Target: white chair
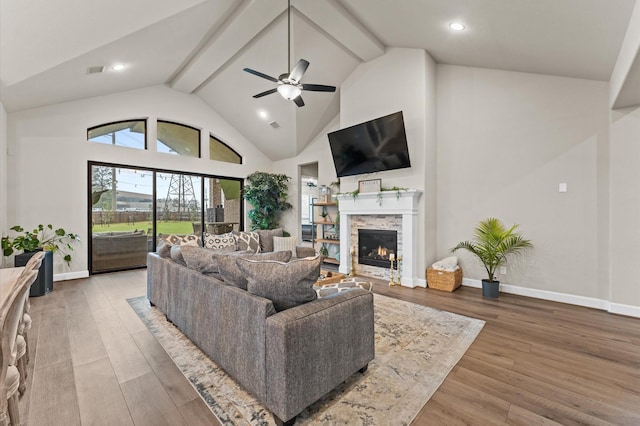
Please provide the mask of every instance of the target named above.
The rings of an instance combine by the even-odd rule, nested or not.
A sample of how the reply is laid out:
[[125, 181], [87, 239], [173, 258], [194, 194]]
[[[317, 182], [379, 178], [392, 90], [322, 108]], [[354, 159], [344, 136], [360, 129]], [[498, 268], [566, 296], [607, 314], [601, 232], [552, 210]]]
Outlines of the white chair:
[[[28, 340], [28, 332], [31, 328], [32, 320], [29, 313], [30, 309], [29, 293], [27, 292], [24, 308], [23, 320], [21, 322], [19, 326], [18, 334], [23, 336], [24, 340], [26, 357], [25, 360], [27, 365], [29, 363], [30, 359]], [[38, 272], [41, 266], [45, 256], [44, 251], [40, 251], [31, 257], [25, 266], [25, 270], [33, 270]], [[26, 368], [25, 373], [24, 379], [26, 379]]]
[[21, 274], [14, 285], [9, 289], [4, 289], [6, 292], [1, 299], [0, 314], [0, 426], [7, 426], [9, 422], [13, 425], [20, 425], [20, 416], [18, 404], [18, 393], [20, 385], [20, 373], [15, 364], [18, 356], [17, 339], [18, 327], [24, 312], [24, 302], [30, 286], [37, 276], [37, 271], [30, 270]]

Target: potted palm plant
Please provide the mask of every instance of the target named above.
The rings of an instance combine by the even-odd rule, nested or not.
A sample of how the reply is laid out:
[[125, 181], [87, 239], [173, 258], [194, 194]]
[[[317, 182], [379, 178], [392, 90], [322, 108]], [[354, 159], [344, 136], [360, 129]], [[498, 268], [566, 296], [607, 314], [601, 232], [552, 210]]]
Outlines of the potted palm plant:
[[482, 263], [488, 275], [488, 279], [482, 279], [482, 287], [483, 297], [497, 298], [499, 294], [499, 281], [495, 279], [495, 273], [498, 267], [506, 263], [508, 256], [518, 254], [527, 248], [533, 247], [530, 241], [523, 238], [517, 231], [518, 225], [514, 225], [510, 228], [506, 228], [501, 221], [495, 218], [490, 218], [480, 221], [475, 229], [473, 240], [460, 242], [457, 246], [450, 250], [454, 252], [460, 249], [465, 249], [477, 257]]

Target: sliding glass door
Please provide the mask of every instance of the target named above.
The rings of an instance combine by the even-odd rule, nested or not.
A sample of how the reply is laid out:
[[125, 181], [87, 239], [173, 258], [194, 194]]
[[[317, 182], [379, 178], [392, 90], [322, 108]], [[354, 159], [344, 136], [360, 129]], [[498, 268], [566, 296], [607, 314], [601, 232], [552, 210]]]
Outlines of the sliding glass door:
[[195, 234], [201, 237], [203, 232], [217, 234], [242, 229], [243, 206], [242, 199], [242, 179], [219, 177], [89, 162], [90, 195], [90, 240], [89, 261], [91, 273], [97, 273], [146, 267], [146, 253], [155, 250], [157, 239], [172, 234], [181, 236]]
[[92, 165], [90, 169], [91, 179], [91, 266], [92, 272], [99, 272], [137, 268], [146, 266], [146, 255], [152, 245], [153, 211], [153, 172], [149, 170], [124, 167], [115, 167], [99, 165]]

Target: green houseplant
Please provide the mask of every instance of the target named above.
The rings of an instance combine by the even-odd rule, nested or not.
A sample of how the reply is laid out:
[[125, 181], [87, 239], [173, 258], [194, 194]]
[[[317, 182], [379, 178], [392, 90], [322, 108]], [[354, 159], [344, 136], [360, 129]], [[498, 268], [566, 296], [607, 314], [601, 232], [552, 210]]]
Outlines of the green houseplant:
[[248, 211], [248, 215], [251, 222], [251, 230], [262, 229], [274, 229], [278, 227], [280, 213], [294, 207], [287, 201], [290, 177], [284, 174], [275, 174], [263, 172], [254, 172], [246, 178], [247, 183], [244, 189], [244, 198], [251, 203], [254, 208]]
[[457, 246], [451, 249], [452, 253], [460, 249], [465, 249], [477, 257], [482, 263], [488, 275], [488, 279], [482, 279], [483, 293], [483, 297], [498, 297], [499, 289], [499, 282], [495, 278], [496, 269], [507, 261], [508, 256], [520, 253], [527, 248], [533, 247], [530, 241], [523, 238], [517, 231], [518, 225], [514, 225], [510, 228], [506, 228], [501, 221], [495, 218], [490, 218], [480, 221], [475, 229], [473, 240], [460, 242]]
[[71, 254], [67, 252], [73, 250], [72, 243], [79, 240], [78, 234], [68, 233], [62, 228], [54, 229], [51, 224], [46, 225], [40, 224], [31, 231], [26, 230], [20, 226], [14, 226], [9, 229], [20, 234], [12, 238], [8, 236], [2, 237], [1, 244], [4, 256], [9, 256], [13, 254], [16, 249], [25, 252], [32, 252], [42, 250], [49, 251], [60, 254], [65, 262], [69, 265], [72, 259]]

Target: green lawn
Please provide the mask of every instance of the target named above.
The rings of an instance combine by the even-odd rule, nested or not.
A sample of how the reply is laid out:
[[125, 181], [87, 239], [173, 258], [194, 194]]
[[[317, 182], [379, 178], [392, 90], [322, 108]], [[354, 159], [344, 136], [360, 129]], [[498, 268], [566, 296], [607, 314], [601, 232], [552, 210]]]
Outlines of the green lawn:
[[[114, 223], [107, 225], [94, 225], [92, 229], [93, 233], [126, 231], [142, 230], [146, 233], [152, 226], [150, 222], [146, 221], [140, 221], [142, 222], [128, 223]], [[160, 234], [180, 234], [184, 235], [193, 233], [192, 222], [176, 221], [161, 222], [157, 224], [157, 232]]]

